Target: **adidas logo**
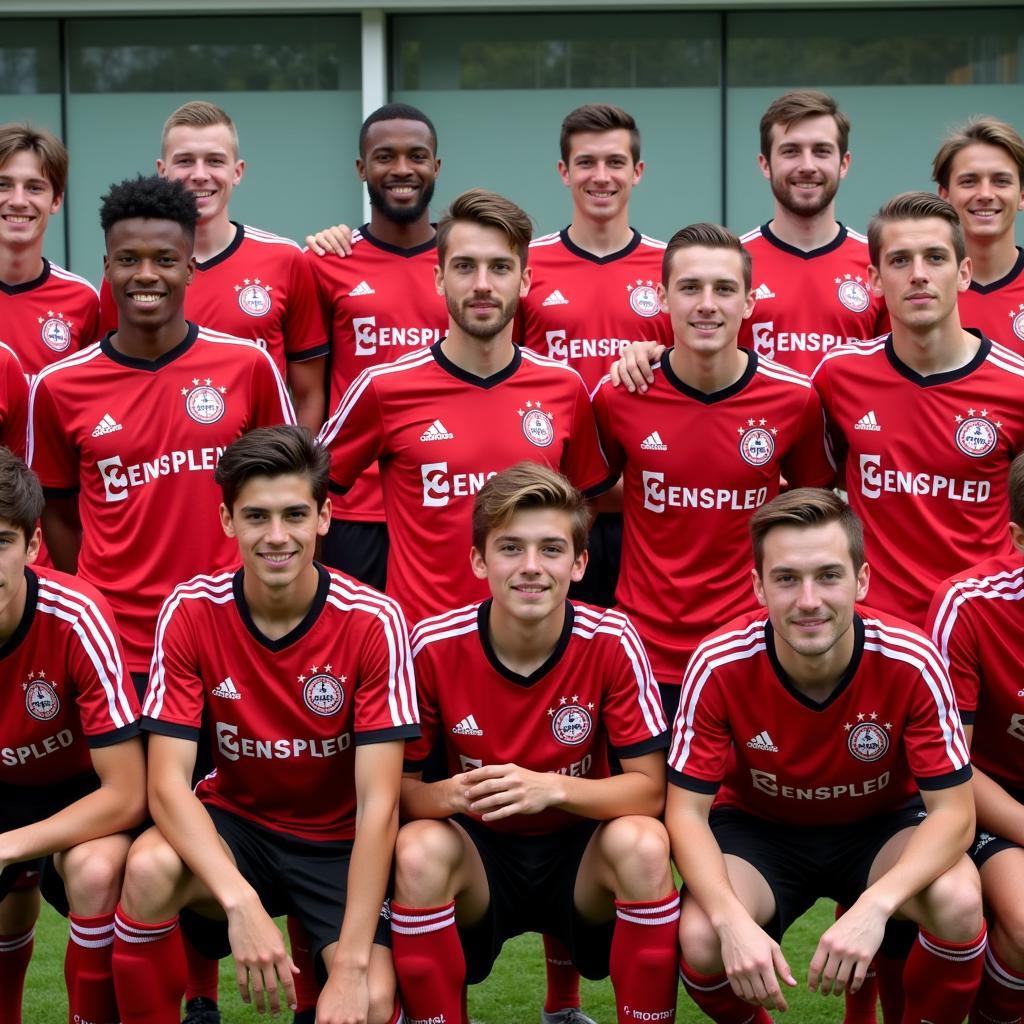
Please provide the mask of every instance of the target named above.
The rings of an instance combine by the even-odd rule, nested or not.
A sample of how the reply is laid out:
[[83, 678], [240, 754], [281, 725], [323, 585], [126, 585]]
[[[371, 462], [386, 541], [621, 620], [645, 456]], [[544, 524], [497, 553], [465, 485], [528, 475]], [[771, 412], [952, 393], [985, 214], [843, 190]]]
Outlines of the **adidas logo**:
[[755, 289], [755, 297], [758, 299], [771, 299], [776, 297], [775, 293], [770, 288], [766, 283], [762, 283]]
[[119, 423], [108, 413], [104, 415], [95, 428], [92, 433], [92, 437], [98, 437], [113, 433], [122, 430], [123, 426]]
[[420, 435], [420, 440], [424, 442], [437, 441], [454, 439], [454, 434], [448, 431], [440, 420], [436, 420]]
[[778, 752], [778, 748], [772, 741], [767, 731], [763, 731], [752, 738], [747, 742], [746, 746], [751, 749], [773, 752]]
[[880, 431], [881, 428], [877, 421], [874, 411], [869, 411], [857, 421], [854, 427], [855, 430]]
[[452, 727], [452, 733], [456, 735], [473, 736], [483, 736], [483, 730], [479, 728], [474, 716], [470, 714]]
[[563, 296], [560, 290], [556, 289], [542, 302], [542, 306], [548, 307], [546, 306], [564, 305], [569, 304], [568, 300]]
[[354, 287], [348, 294], [352, 297], [365, 296], [376, 294], [374, 289], [363, 279], [359, 284]]
[[211, 695], [231, 700], [241, 700], [241, 694], [237, 689], [229, 675], [216, 687], [211, 691]]
[[640, 445], [641, 450], [646, 450], [667, 451], [668, 447], [662, 440], [658, 431], [653, 431]]

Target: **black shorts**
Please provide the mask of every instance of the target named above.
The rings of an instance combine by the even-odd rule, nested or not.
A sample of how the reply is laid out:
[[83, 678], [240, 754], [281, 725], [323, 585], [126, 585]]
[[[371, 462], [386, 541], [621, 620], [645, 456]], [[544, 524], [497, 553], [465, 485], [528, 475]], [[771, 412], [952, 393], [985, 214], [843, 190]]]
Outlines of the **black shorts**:
[[389, 541], [387, 525], [381, 522], [368, 522], [333, 519], [321, 546], [321, 561], [326, 565], [337, 569], [359, 581], [383, 592], [385, 588]]
[[670, 735], [672, 731], [681, 696], [681, 685], [658, 682], [658, 687]]
[[617, 512], [603, 512], [596, 515], [590, 530], [588, 544], [589, 560], [583, 579], [570, 585], [569, 598], [607, 608], [613, 607], [615, 603], [615, 594], [620, 568], [623, 531], [623, 515]]
[[575, 908], [573, 893], [582, 856], [599, 823], [588, 821], [550, 835], [521, 836], [498, 833], [469, 818], [460, 815], [452, 819], [465, 830], [481, 857], [488, 881], [490, 900], [487, 912], [478, 924], [459, 931], [467, 966], [467, 984], [476, 984], [487, 977], [506, 940], [529, 931], [559, 938], [569, 950], [574, 964], [583, 976], [594, 980], [607, 977], [614, 917], [602, 925], [584, 921]]
[[[976, 833], [971, 846], [968, 851], [968, 855], [978, 870], [994, 855], [1008, 849], [1017, 849], [1021, 848], [1020, 844], [995, 834], [979, 829]], [[997, 779], [996, 781], [1020, 804], [1024, 804], [1024, 792], [1006, 784]]]
[[[327, 972], [321, 954], [326, 947], [338, 940], [345, 909], [351, 841], [313, 842], [270, 830], [214, 806], [204, 805], [221, 837], [230, 849], [240, 873], [255, 889], [266, 912], [274, 917], [286, 914], [297, 919], [310, 937], [312, 953], [319, 981], [323, 984]], [[227, 921], [208, 918], [185, 907], [180, 914], [181, 927], [188, 939], [204, 957], [218, 960], [230, 954]], [[390, 945], [390, 922], [382, 914], [375, 943]]]

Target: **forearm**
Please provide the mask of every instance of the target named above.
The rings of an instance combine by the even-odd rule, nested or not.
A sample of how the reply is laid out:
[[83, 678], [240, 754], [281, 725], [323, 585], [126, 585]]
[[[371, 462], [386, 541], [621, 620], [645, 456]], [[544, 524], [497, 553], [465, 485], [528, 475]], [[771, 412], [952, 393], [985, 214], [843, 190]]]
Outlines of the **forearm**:
[[[326, 409], [325, 383], [322, 370], [324, 359], [319, 359], [310, 364], [296, 363], [290, 364], [288, 380], [298, 424], [308, 428], [315, 436], [319, 431], [325, 419]], [[316, 366], [320, 367], [319, 374], [315, 370]]]
[[1008, 793], [1001, 785], [974, 766], [972, 782], [976, 808], [978, 828], [987, 831], [1024, 846], [1024, 805]]
[[47, 501], [42, 514], [41, 521], [42, 529], [47, 548], [54, 565], [58, 570], [73, 574], [77, 571], [78, 556], [81, 544], [81, 527], [75, 498], [55, 498]]
[[401, 782], [400, 801], [400, 813], [403, 821], [412, 821], [422, 819], [443, 819], [466, 810], [464, 801], [459, 801], [460, 787], [455, 779], [447, 779], [431, 783], [427, 783], [418, 778], [403, 777]]
[[552, 806], [579, 816], [602, 821], [630, 815], [661, 816], [665, 803], [665, 782], [642, 773], [626, 771], [619, 775], [601, 779], [593, 779], [550, 773], [554, 791]]

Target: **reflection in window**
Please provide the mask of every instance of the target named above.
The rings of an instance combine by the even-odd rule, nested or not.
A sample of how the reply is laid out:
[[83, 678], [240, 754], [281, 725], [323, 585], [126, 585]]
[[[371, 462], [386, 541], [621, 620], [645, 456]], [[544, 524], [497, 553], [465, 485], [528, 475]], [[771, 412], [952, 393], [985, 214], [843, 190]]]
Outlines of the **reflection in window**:
[[[58, 24], [55, 20], [46, 22], [13, 20], [3, 21], [0, 33], [0, 95], [26, 95], [59, 92]], [[6, 115], [0, 115], [0, 122], [8, 119]]]

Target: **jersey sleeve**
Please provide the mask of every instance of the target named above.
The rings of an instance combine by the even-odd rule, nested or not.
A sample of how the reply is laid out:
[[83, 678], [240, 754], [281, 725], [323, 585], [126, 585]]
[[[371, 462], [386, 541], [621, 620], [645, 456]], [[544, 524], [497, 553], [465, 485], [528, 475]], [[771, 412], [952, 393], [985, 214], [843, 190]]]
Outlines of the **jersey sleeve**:
[[318, 288], [311, 267], [302, 253], [296, 251], [291, 262], [288, 309], [284, 329], [284, 345], [286, 361], [306, 361], [326, 356], [329, 351], [329, 346]]
[[251, 411], [251, 427], [273, 426], [296, 423], [296, 417], [284, 382], [273, 360], [265, 350], [254, 346], [259, 355], [254, 361], [251, 383], [250, 407]]
[[112, 292], [105, 276], [100, 285], [98, 336], [102, 336], [111, 331], [116, 331], [118, 324], [118, 309], [114, 302]]
[[28, 396], [28, 386], [21, 366], [14, 352], [0, 345], [0, 444], [6, 447], [20, 457], [24, 456], [27, 424]]
[[330, 490], [344, 494], [355, 482], [364, 469], [375, 461], [383, 452], [385, 426], [373, 378], [370, 371], [363, 371], [349, 387], [331, 416], [324, 425], [319, 436], [320, 443], [327, 447], [331, 457]]
[[626, 462], [625, 451], [617, 434], [612, 408], [614, 400], [614, 391], [610, 378], [606, 376], [596, 387], [592, 396], [592, 408], [598, 432], [600, 445], [606, 458], [610, 474], [616, 478], [621, 474]]
[[416, 689], [420, 720], [420, 732], [418, 737], [407, 740], [404, 757], [404, 771], [409, 772], [416, 772], [422, 769], [437, 740], [439, 728], [440, 712], [435, 667], [430, 646], [428, 644], [415, 657]]
[[600, 444], [593, 409], [581, 377], [577, 381], [578, 387], [570, 437], [559, 468], [574, 485], [588, 496], [593, 496], [607, 490], [614, 482]]
[[679, 704], [672, 730], [672, 739], [668, 759], [668, 781], [683, 788], [708, 795], [716, 793], [725, 775], [733, 738], [724, 694], [714, 675], [708, 676], [707, 666], [698, 648], [688, 666], [683, 681]]
[[54, 401], [48, 376], [41, 375], [36, 377], [29, 395], [28, 426], [26, 441], [26, 460], [39, 478], [45, 491], [51, 496], [67, 495], [77, 491], [79, 484], [78, 469], [79, 461], [77, 448], [67, 430]]
[[797, 426], [797, 435], [782, 461], [783, 476], [791, 487], [830, 487], [835, 477], [835, 469], [829, 457], [826, 436], [826, 423], [818, 393], [811, 387], [802, 415]]
[[943, 585], [936, 593], [928, 613], [927, 628], [946, 665], [963, 722], [973, 724], [977, 708], [981, 685], [978, 637], [974, 628], [973, 616], [966, 612], [966, 605], [959, 602], [957, 587]]

